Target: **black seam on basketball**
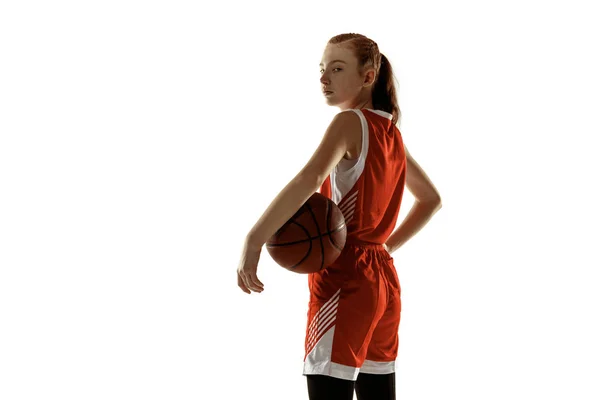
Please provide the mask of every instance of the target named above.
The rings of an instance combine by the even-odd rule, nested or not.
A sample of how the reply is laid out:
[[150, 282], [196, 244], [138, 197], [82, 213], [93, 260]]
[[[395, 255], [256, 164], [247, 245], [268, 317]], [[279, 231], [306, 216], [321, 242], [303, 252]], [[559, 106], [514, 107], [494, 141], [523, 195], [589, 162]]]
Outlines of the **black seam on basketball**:
[[[339, 246], [335, 241], [332, 235], [330, 235], [329, 238], [330, 241], [333, 246], [337, 249], [341, 251], [343, 250], [343, 247]], [[341, 228], [337, 230], [341, 230]]]
[[[312, 241], [309, 242], [309, 247], [304, 257], [296, 264], [288, 268], [290, 269], [294, 269], [296, 268], [306, 260], [310, 254], [312, 249]], [[307, 234], [305, 235], [309, 237], [310, 235], [309, 231], [302, 225], [295, 221], [290, 222], [300, 227]], [[275, 246], [271, 246], [269, 247], [273, 247]]]
[[[343, 246], [338, 245], [335, 241], [333, 235], [329, 235], [329, 239], [333, 246], [339, 250], [341, 251], [343, 250]], [[333, 233], [337, 232], [346, 227], [345, 221], [341, 221], [343, 222], [333, 231], [331, 232]]]
[[[292, 245], [309, 241], [311, 241], [318, 238], [317, 236], [313, 237], [309, 237], [309, 238], [297, 241], [281, 243], [277, 243], [271, 244], [267, 243], [266, 246], [269, 247], [276, 247]], [[345, 228], [345, 222], [339, 223], [341, 224], [329, 233], [324, 233], [324, 235], [328, 235], [339, 232], [341, 230]]]
[[[281, 227], [273, 234], [272, 239], [276, 241], [279, 237], [284, 231], [285, 228], [290, 225], [291, 224], [290, 223], [295, 222], [295, 219], [301, 215], [304, 211], [305, 207], [303, 204], [298, 211], [289, 219], [289, 223], [285, 224]], [[304, 229], [308, 237], [308, 232], [300, 225], [296, 223], [296, 224], [300, 226]], [[267, 243], [267, 247], [271, 247], [268, 245]]]
[[332, 206], [331, 208], [330, 203], [328, 200], [327, 204], [326, 221], [326, 226], [327, 232], [329, 235], [330, 231], [330, 227], [332, 211]]
[[326, 219], [326, 223], [327, 235], [329, 239], [329, 240], [337, 249], [337, 245], [336, 247], [335, 244], [332, 239], [333, 237], [331, 234], [330, 226], [332, 213], [333, 213], [333, 207], [331, 207], [332, 200], [328, 200], [327, 202]]
[[341, 251], [343, 250], [335, 241], [333, 235], [331, 235], [331, 231], [329, 229], [333, 212], [333, 207], [330, 207], [330, 203], [328, 202], [327, 218], [327, 222], [328, 236], [330, 243], [337, 249]]
[[302, 205], [290, 219], [290, 220], [294, 221], [297, 218], [302, 214], [305, 212], [305, 205]]
[[311, 215], [316, 227], [319, 240], [320, 240], [321, 248], [321, 267], [318, 269], [321, 270], [324, 266], [324, 246], [323, 239], [321, 233], [320, 227], [319, 227], [317, 219], [313, 211], [308, 202], [305, 202], [306, 206]]

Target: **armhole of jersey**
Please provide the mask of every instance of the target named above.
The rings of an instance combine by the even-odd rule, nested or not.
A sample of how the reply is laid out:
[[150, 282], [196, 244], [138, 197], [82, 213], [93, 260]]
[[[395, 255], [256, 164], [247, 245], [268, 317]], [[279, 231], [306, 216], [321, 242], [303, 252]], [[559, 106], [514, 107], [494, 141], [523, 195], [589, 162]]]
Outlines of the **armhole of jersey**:
[[352, 109], [360, 118], [362, 130], [362, 144], [360, 154], [355, 164], [350, 168], [346, 170], [342, 170], [335, 167], [331, 174], [332, 199], [337, 205], [350, 190], [358, 180], [364, 169], [369, 146], [369, 131], [366, 119], [361, 110]]
[[347, 169], [342, 170], [337, 168], [337, 173], [346, 175], [351, 174], [357, 169], [361, 169], [358, 173], [359, 176], [364, 168], [364, 165], [369, 146], [369, 136], [368, 125], [365, 117], [361, 110], [355, 109], [350, 109], [358, 115], [361, 123], [362, 131], [362, 140], [361, 151], [358, 158], [355, 160], [354, 165]]

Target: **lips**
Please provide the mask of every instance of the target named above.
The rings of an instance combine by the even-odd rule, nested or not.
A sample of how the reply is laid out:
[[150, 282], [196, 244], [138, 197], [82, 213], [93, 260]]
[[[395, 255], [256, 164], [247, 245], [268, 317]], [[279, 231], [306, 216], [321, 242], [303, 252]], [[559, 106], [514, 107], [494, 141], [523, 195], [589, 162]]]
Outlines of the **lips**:
[[334, 92], [331, 91], [323, 91], [323, 94], [330, 94]]

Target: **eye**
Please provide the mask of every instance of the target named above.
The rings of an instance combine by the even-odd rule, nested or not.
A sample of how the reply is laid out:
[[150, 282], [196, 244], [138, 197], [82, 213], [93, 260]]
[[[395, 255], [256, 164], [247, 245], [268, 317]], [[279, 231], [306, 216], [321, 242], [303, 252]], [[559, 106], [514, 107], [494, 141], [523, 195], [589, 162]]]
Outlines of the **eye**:
[[[334, 68], [334, 71], [337, 69], [341, 70], [341, 68], [337, 67], [339, 68]], [[324, 70], [322, 69], [320, 70], [321, 74]]]

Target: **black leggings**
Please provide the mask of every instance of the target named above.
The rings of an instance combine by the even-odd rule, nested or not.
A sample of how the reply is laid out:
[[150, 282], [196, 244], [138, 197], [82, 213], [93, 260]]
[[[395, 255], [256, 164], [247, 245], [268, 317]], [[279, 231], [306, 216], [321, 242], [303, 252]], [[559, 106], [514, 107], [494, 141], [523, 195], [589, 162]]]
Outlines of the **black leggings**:
[[332, 377], [324, 375], [306, 375], [307, 379], [308, 391], [310, 400], [352, 400], [355, 389], [358, 400], [395, 400], [395, 373], [383, 375], [373, 374], [359, 373], [356, 382]]

